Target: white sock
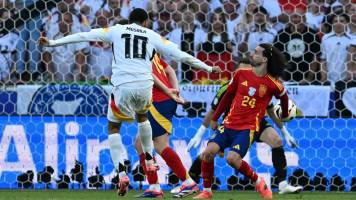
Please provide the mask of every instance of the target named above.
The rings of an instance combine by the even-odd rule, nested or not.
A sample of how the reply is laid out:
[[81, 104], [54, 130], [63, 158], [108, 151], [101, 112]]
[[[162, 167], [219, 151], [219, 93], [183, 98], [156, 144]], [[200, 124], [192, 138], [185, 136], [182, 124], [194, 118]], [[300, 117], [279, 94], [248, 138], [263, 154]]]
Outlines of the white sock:
[[183, 185], [191, 185], [195, 183], [195, 181], [190, 177], [186, 179], [183, 183]]
[[285, 179], [283, 182], [282, 180], [279, 184], [279, 189], [285, 188], [288, 184], [288, 183]]
[[160, 184], [151, 184], [149, 187], [149, 189], [157, 192], [160, 192], [161, 190]]
[[212, 192], [211, 188], [204, 188], [202, 189], [211, 193]]
[[138, 133], [140, 137], [143, 151], [145, 152], [143, 153], [147, 153], [153, 157], [153, 153], [152, 155], [154, 145], [153, 147], [152, 133], [152, 129], [149, 121], [147, 120], [144, 122], [138, 123]]
[[117, 133], [113, 134], [110, 134], [108, 137], [109, 144], [110, 148], [110, 154], [116, 170], [118, 170], [119, 166], [119, 162], [120, 163], [124, 165], [124, 162], [122, 154], [125, 150], [125, 148], [122, 142], [121, 135]]
[[124, 171], [120, 172], [119, 173], [119, 177], [120, 179], [125, 176], [127, 176], [126, 172]]

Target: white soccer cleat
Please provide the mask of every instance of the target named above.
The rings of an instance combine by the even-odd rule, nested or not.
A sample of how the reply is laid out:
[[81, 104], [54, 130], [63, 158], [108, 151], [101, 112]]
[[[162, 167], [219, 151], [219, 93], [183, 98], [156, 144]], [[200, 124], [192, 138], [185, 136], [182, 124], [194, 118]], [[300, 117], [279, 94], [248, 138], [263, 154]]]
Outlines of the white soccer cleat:
[[178, 194], [180, 191], [181, 185], [179, 185], [175, 187], [169, 192], [172, 194]]
[[300, 193], [302, 191], [303, 187], [301, 186], [293, 186], [287, 183], [287, 181], [283, 181], [279, 183], [279, 194], [283, 194]]

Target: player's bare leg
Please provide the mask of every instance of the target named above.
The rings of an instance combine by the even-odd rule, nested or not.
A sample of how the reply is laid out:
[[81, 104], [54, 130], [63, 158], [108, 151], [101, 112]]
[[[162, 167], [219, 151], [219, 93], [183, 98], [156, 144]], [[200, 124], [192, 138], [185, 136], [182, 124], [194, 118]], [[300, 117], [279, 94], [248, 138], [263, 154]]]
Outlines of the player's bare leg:
[[255, 184], [256, 190], [260, 193], [261, 197], [268, 200], [272, 199], [272, 193], [271, 191], [266, 184], [266, 183], [263, 178], [259, 177], [258, 177], [257, 173], [254, 172], [247, 162], [243, 161], [241, 157], [237, 152], [233, 151], [229, 151], [227, 158], [227, 161], [229, 165], [238, 170], [245, 176], [250, 178]]
[[218, 144], [214, 142], [210, 142], [207, 146], [203, 153], [201, 155], [202, 162], [201, 167], [202, 176], [203, 180], [203, 185], [204, 189], [201, 193], [194, 197], [194, 199], [209, 199], [213, 197], [213, 194], [211, 189], [213, 176], [214, 176], [214, 159], [217, 153], [219, 152], [220, 148]]
[[145, 154], [145, 160], [147, 171], [147, 173], [153, 173], [157, 171], [158, 167], [153, 159], [153, 147], [154, 149], [152, 138], [152, 130], [151, 125], [147, 117], [147, 112], [143, 112], [145, 113], [136, 113], [137, 117], [138, 127], [138, 134], [141, 140], [142, 149]]
[[303, 188], [300, 186], [293, 186], [289, 184], [286, 180], [287, 171], [287, 167], [286, 158], [284, 152], [282, 139], [279, 136], [275, 129], [271, 127], [268, 127], [261, 133], [260, 140], [265, 143], [269, 145], [272, 149], [272, 159], [273, 165], [276, 171], [277, 178], [277, 182], [279, 187], [279, 194], [297, 193], [301, 192]]
[[123, 196], [127, 193], [129, 184], [129, 179], [126, 174], [126, 170], [124, 165], [123, 154], [121, 153], [125, 152], [125, 148], [122, 142], [121, 136], [119, 133], [121, 126], [121, 122], [118, 121], [116, 122], [109, 121], [108, 126], [108, 131], [109, 135], [108, 138], [110, 149], [110, 154], [114, 164], [115, 168], [118, 172], [120, 181], [119, 180], [118, 190], [117, 192], [119, 196]]

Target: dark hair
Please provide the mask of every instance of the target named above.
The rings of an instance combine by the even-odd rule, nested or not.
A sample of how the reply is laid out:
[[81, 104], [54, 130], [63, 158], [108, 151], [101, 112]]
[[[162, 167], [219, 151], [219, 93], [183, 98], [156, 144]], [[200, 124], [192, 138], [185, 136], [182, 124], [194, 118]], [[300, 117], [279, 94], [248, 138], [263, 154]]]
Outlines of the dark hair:
[[333, 24], [333, 21], [335, 17], [344, 17], [347, 23], [350, 22], [350, 18], [347, 14], [343, 13], [339, 14], [333, 14], [329, 16], [328, 22], [331, 24]]
[[283, 53], [278, 49], [270, 44], [266, 43], [265, 43], [258, 45], [264, 49], [263, 54], [263, 56], [267, 58], [268, 59], [267, 64], [267, 72], [272, 76], [276, 78], [280, 77], [283, 74], [287, 61]]
[[268, 13], [266, 9], [262, 6], [260, 6], [258, 7], [253, 10], [253, 14], [260, 13], [264, 13], [262, 14], [268, 15]]
[[148, 19], [148, 15], [146, 11], [140, 8], [137, 8], [132, 11], [131, 12], [129, 16], [129, 23], [132, 23], [137, 22], [141, 24], [146, 20]]

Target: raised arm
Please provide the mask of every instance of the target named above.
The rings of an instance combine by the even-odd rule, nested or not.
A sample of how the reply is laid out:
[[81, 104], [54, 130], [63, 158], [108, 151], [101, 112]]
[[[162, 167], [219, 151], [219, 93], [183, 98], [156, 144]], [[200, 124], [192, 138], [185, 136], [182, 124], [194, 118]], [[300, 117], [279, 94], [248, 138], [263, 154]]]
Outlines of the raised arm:
[[42, 37], [39, 40], [39, 45], [54, 47], [63, 45], [71, 43], [85, 42], [92, 41], [96, 41], [111, 42], [111, 40], [109, 34], [109, 28], [100, 28], [96, 29], [92, 29], [91, 31], [87, 32], [83, 32], [72, 34], [56, 40], [49, 40], [48, 38]]
[[154, 44], [156, 49], [159, 53], [163, 55], [168, 56], [177, 61], [182, 62], [198, 69], [202, 69], [206, 71], [211, 72], [220, 73], [221, 71], [220, 67], [215, 66], [213, 67], [209, 66], [203, 62], [187, 53], [180, 50], [178, 46], [170, 41], [162, 37], [157, 34], [155, 34], [155, 38], [152, 40]]

